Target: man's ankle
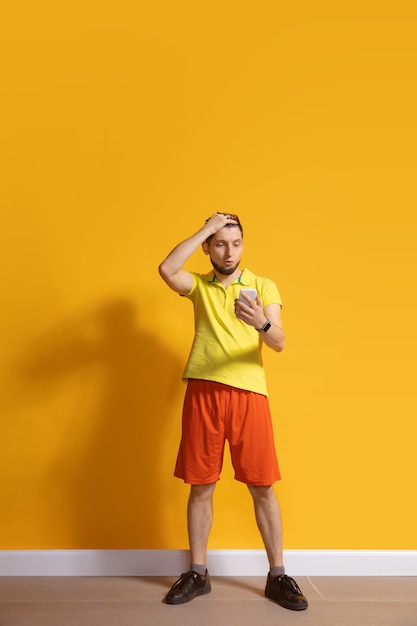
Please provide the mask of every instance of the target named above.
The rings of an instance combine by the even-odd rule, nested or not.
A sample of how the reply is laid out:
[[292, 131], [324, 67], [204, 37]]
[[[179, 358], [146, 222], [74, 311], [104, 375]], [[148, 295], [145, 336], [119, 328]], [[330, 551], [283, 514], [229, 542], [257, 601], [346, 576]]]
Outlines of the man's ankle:
[[274, 566], [273, 568], [272, 566], [269, 572], [269, 576], [272, 578], [275, 578], [279, 576], [281, 576], [285, 574], [285, 567], [283, 566]]

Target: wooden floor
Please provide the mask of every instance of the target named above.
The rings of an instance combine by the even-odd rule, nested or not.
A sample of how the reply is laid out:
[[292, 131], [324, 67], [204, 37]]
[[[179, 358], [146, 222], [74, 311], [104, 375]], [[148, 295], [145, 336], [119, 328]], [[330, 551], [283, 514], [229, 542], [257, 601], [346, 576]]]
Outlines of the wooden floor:
[[296, 577], [297, 582], [308, 599], [309, 607], [306, 611], [296, 612], [284, 609], [264, 597], [264, 577], [212, 577], [212, 592], [185, 605], [175, 606], [166, 605], [162, 598], [176, 579], [162, 577], [125, 578], [121, 577], [13, 577], [0, 577], [0, 626], [189, 626], [193, 625], [216, 626], [287, 626], [291, 625], [314, 626], [417, 626], [417, 577], [310, 577]]

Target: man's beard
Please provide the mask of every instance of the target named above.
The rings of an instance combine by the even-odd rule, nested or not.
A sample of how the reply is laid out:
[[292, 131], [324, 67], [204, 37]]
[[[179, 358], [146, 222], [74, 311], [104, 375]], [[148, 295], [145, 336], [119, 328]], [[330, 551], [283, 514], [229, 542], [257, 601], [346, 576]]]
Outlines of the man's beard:
[[227, 276], [233, 274], [239, 266], [240, 260], [239, 261], [235, 266], [231, 267], [224, 267], [220, 266], [217, 264], [210, 258], [211, 263], [213, 267], [219, 274]]

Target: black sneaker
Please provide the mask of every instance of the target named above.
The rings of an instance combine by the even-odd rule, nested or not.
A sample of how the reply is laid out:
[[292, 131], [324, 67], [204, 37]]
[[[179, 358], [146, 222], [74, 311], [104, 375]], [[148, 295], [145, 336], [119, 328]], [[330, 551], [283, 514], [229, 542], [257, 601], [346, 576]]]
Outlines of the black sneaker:
[[285, 608], [293, 610], [305, 610], [308, 606], [307, 600], [302, 593], [295, 580], [285, 575], [274, 577], [268, 576], [265, 591], [265, 596]]
[[181, 574], [181, 576], [174, 584], [166, 596], [165, 600], [167, 604], [174, 604], [174, 605], [186, 603], [198, 596], [210, 593], [211, 589], [211, 584], [207, 569], [204, 577], [193, 571]]

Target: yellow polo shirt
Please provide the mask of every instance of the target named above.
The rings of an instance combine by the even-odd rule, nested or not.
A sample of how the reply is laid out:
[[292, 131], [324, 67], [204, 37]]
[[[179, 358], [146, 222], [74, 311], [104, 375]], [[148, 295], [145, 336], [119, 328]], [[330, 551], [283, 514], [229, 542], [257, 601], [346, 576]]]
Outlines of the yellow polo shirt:
[[194, 304], [195, 334], [188, 361], [183, 374], [184, 382], [191, 378], [216, 381], [228, 385], [262, 394], [268, 396], [261, 351], [263, 343], [258, 331], [237, 318], [234, 312], [234, 299], [239, 297], [239, 293], [242, 288], [256, 289], [264, 306], [274, 303], [282, 305], [278, 290], [274, 282], [269, 279], [256, 276], [246, 268], [237, 280], [226, 288], [217, 280], [213, 271], [204, 275], [193, 273], [193, 287], [187, 296]]

